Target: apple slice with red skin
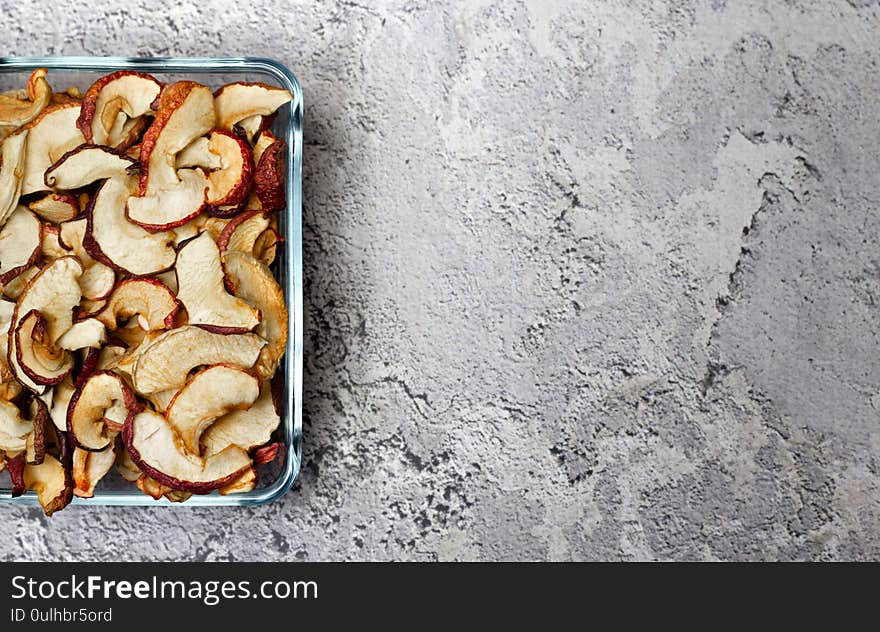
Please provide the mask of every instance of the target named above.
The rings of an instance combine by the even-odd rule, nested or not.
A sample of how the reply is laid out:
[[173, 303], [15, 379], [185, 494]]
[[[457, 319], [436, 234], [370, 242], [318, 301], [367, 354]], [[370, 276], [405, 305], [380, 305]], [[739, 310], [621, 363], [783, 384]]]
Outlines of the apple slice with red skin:
[[67, 152], [47, 169], [44, 176], [46, 186], [55, 189], [67, 190], [81, 188], [100, 180], [112, 177], [129, 175], [138, 165], [137, 161], [104, 145], [83, 144]]
[[284, 161], [284, 153], [285, 145], [283, 141], [279, 140], [271, 144], [261, 155], [255, 171], [254, 182], [254, 190], [264, 211], [284, 209], [286, 203]]
[[293, 97], [289, 91], [265, 84], [252, 82], [239, 82], [225, 85], [217, 90], [214, 95], [214, 104], [217, 116], [217, 127], [231, 131], [239, 123], [244, 120], [257, 115], [265, 116], [273, 114], [278, 108], [291, 101]]
[[15, 498], [21, 496], [28, 490], [24, 480], [24, 468], [26, 464], [26, 459], [23, 451], [13, 456], [7, 455], [6, 468], [9, 473], [11, 481], [11, 497]]
[[41, 269], [38, 264], [28, 268], [5, 285], [2, 285], [2, 290], [5, 297], [12, 300], [16, 301], [33, 278], [39, 273]]
[[68, 407], [67, 426], [75, 445], [88, 451], [101, 451], [111, 444], [128, 417], [138, 412], [141, 407], [133, 391], [121, 377], [112, 371], [96, 371], [88, 377], [72, 396]]
[[275, 229], [270, 227], [260, 235], [254, 244], [253, 252], [255, 258], [265, 265], [270, 266], [275, 260], [277, 251], [277, 247], [283, 240]]
[[229, 495], [249, 492], [256, 488], [258, 481], [258, 475], [255, 467], [250, 467], [243, 472], [239, 477], [227, 485], [218, 489], [219, 495]]
[[0, 149], [0, 227], [4, 224], [17, 207], [22, 188], [25, 169], [26, 147], [29, 131], [23, 130], [3, 140]]
[[249, 192], [254, 170], [254, 162], [251, 150], [246, 141], [232, 133], [224, 130], [215, 130], [210, 133], [208, 147], [209, 151], [219, 157], [221, 166], [209, 174], [208, 204], [213, 207], [235, 207], [245, 200]]
[[186, 453], [183, 444], [165, 418], [154, 411], [144, 410], [126, 421], [122, 435], [131, 458], [142, 472], [162, 484], [177, 490], [195, 493], [207, 493], [224, 486], [239, 478], [253, 463], [245, 451], [233, 446], [211, 457], [203, 458]]
[[67, 413], [70, 400], [75, 392], [76, 388], [70, 379], [65, 379], [55, 387], [53, 391], [52, 404], [50, 411], [50, 418], [58, 431], [67, 432]]
[[208, 170], [220, 169], [222, 165], [220, 155], [211, 151], [209, 138], [205, 135], [196, 139], [180, 152], [176, 156], [175, 163], [177, 169], [199, 167]]
[[24, 173], [21, 190], [21, 196], [48, 190], [44, 177], [46, 170], [67, 152], [81, 145], [85, 140], [75, 123], [80, 111], [78, 102], [48, 106], [39, 116], [26, 126], [29, 131], [25, 150]]
[[168, 287], [157, 279], [127, 279], [119, 283], [113, 291], [105, 308], [96, 317], [111, 331], [117, 329], [117, 323], [137, 316], [139, 325], [146, 331], [151, 331], [173, 328], [174, 318], [179, 306], [177, 299]]
[[227, 223], [217, 240], [217, 245], [222, 255], [227, 251], [241, 251], [253, 255], [255, 242], [269, 226], [269, 220], [262, 211], [245, 211], [232, 219]]
[[100, 262], [94, 262], [86, 268], [80, 280], [80, 284], [83, 298], [89, 301], [97, 301], [106, 299], [114, 289], [115, 285], [116, 273], [112, 268]]
[[219, 418], [204, 431], [200, 440], [201, 454], [210, 455], [221, 451], [231, 445], [235, 445], [247, 451], [266, 444], [280, 423], [280, 418], [274, 406], [272, 391], [268, 382], [264, 382], [257, 400], [246, 410], [233, 411]]
[[107, 179], [91, 200], [86, 212], [87, 226], [83, 245], [92, 257], [118, 271], [134, 276], [147, 276], [168, 270], [174, 265], [176, 254], [172, 246], [174, 238], [173, 233], [150, 233], [128, 221], [124, 215], [125, 204], [135, 187], [135, 179], [127, 177]]
[[219, 333], [243, 333], [251, 330], [260, 323], [260, 313], [241, 299], [231, 295], [224, 290], [223, 270], [217, 245], [206, 232], [182, 246], [178, 253], [175, 269], [177, 275], [178, 289], [177, 297], [187, 310], [190, 324], [199, 326]]
[[253, 459], [255, 465], [265, 465], [279, 459], [283, 462], [286, 452], [286, 447], [284, 443], [280, 442], [274, 442], [265, 445], [253, 451]]
[[275, 373], [279, 363], [286, 350], [288, 334], [288, 311], [285, 303], [283, 291], [269, 269], [249, 254], [237, 251], [226, 252], [224, 259], [224, 267], [227, 279], [234, 294], [261, 312], [262, 318], [255, 332], [267, 341], [254, 368], [262, 379], [270, 379]]
[[33, 383], [44, 386], [57, 384], [63, 380], [72, 370], [74, 366], [74, 357], [64, 349], [48, 343], [46, 339], [47, 323], [45, 317], [35, 308], [19, 320], [14, 335], [16, 354], [16, 364]]
[[[45, 260], [51, 260], [71, 254], [71, 252], [62, 246], [60, 239], [60, 231], [58, 227], [52, 224], [43, 224], [41, 228], [42, 232], [41, 245], [41, 257]], [[0, 256], [0, 262], [2, 262], [2, 256]]]
[[199, 327], [185, 325], [165, 332], [141, 346], [134, 357], [131, 367], [132, 382], [136, 391], [143, 394], [178, 388], [184, 384], [190, 371], [195, 367], [223, 363], [248, 368], [253, 366], [266, 342], [255, 334], [218, 334]]
[[28, 435], [33, 432], [34, 426], [32, 421], [24, 418], [16, 405], [7, 401], [0, 400], [0, 450], [8, 454], [22, 452], [26, 449]]
[[221, 364], [206, 367], [191, 377], [170, 402], [165, 412], [166, 419], [181, 439], [188, 452], [197, 455], [201, 452], [199, 443], [202, 433], [217, 419], [235, 410], [247, 410], [258, 398], [260, 391], [259, 379], [253, 372], [239, 367]]
[[61, 462], [53, 456], [47, 454], [41, 464], [37, 465], [24, 464], [23, 478], [25, 489], [35, 491], [46, 516], [51, 516], [54, 512], [64, 508], [71, 502], [73, 491], [73, 483], [71, 475]]
[[41, 255], [42, 237], [42, 227], [38, 218], [25, 206], [18, 206], [0, 231], [0, 284], [5, 285], [35, 263]]
[[[131, 71], [118, 71], [102, 77], [91, 86], [83, 96], [80, 113], [77, 124], [87, 142], [119, 148], [131, 140], [133, 130], [142, 130], [146, 120], [144, 116], [152, 112], [151, 106], [159, 94], [162, 87], [159, 81], [150, 75]], [[141, 134], [135, 133], [135, 139]]]
[[74, 485], [74, 496], [85, 498], [93, 498], [95, 487], [113, 466], [116, 460], [114, 446], [112, 444], [100, 451], [92, 451], [84, 450], [78, 447], [74, 449], [72, 461], [72, 473]]
[[255, 164], [258, 164], [265, 150], [267, 149], [278, 140], [271, 132], [267, 131], [261, 134], [254, 146], [253, 151], [253, 157]]
[[28, 81], [26, 92], [21, 99], [5, 94], [0, 96], [0, 129], [7, 131], [19, 128], [29, 123], [35, 118], [49, 105], [52, 95], [52, 90], [45, 78], [48, 71], [44, 68], [38, 68], [33, 71]]
[[43, 400], [37, 397], [31, 397], [28, 406], [29, 416], [33, 425], [33, 431], [28, 437], [26, 448], [26, 457], [27, 463], [37, 465], [43, 462], [46, 452], [50, 420], [49, 408]]
[[29, 204], [29, 208], [44, 220], [57, 224], [71, 220], [78, 216], [80, 212], [80, 207], [77, 199], [74, 195], [59, 193], [50, 193], [41, 198], [34, 201]]
[[177, 171], [177, 175], [180, 179], [179, 183], [172, 188], [160, 190], [153, 195], [129, 198], [126, 209], [126, 218], [150, 232], [166, 231], [183, 225], [191, 221], [207, 208], [206, 196], [210, 186], [210, 181], [200, 169], [182, 169]]

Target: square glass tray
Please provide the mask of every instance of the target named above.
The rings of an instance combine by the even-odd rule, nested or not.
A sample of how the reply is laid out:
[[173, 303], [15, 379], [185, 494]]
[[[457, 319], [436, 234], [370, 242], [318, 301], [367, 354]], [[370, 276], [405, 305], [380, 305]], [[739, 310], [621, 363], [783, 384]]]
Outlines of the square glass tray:
[[[279, 229], [285, 240], [279, 244], [273, 270], [284, 292], [289, 311], [289, 337], [286, 353], [278, 370], [283, 374], [279, 435], [287, 447], [285, 461], [260, 468], [258, 488], [248, 493], [222, 496], [215, 492], [209, 495], [194, 495], [184, 503], [172, 503], [164, 499], [156, 501], [140, 492], [135, 485], [122, 479], [113, 468], [99, 485], [92, 499], [74, 498], [72, 505], [165, 506], [183, 507], [257, 505], [270, 502], [288, 492], [300, 471], [302, 448], [302, 355], [303, 333], [301, 242], [301, 181], [303, 102], [301, 87], [292, 72], [279, 62], [263, 58], [161, 58], [83, 57], [9, 58], [0, 57], [0, 91], [23, 88], [34, 68], [48, 68], [50, 86], [59, 91], [74, 85], [84, 91], [100, 76], [116, 70], [133, 70], [153, 74], [163, 83], [192, 78], [214, 89], [226, 83], [238, 81], [257, 81], [285, 88], [294, 95], [293, 101], [279, 110], [271, 131], [286, 143], [286, 167], [287, 207], [278, 217]], [[0, 502], [36, 505], [37, 499], [33, 491], [13, 499], [8, 474], [4, 471], [0, 476]]]

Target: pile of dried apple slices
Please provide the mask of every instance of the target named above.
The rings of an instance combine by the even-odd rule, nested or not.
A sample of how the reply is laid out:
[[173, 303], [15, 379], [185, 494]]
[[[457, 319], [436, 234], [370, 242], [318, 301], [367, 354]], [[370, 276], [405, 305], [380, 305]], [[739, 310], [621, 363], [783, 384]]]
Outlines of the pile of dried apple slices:
[[257, 484], [257, 466], [284, 456], [283, 444], [272, 440], [280, 421], [272, 384], [287, 344], [288, 316], [282, 291], [270, 270], [280, 240], [276, 213], [285, 207], [284, 144], [269, 131], [275, 112], [293, 99], [289, 91], [257, 83], [233, 83], [215, 91], [192, 80], [166, 84], [147, 74], [121, 70], [100, 78], [84, 94], [73, 88], [55, 93], [41, 68], [32, 73], [26, 89], [0, 94], [0, 365], [0, 469], [8, 469], [15, 496], [33, 489], [47, 515], [66, 506], [74, 496], [92, 498], [97, 484], [113, 468], [149, 496], [183, 502], [193, 494], [248, 492]]

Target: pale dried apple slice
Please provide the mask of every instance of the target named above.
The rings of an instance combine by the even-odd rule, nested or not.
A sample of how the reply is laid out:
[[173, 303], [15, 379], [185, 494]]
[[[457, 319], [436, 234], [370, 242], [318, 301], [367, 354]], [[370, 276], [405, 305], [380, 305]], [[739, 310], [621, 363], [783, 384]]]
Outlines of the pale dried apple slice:
[[25, 151], [24, 174], [20, 195], [26, 195], [36, 192], [45, 191], [49, 189], [45, 183], [44, 176], [47, 169], [67, 152], [82, 144], [85, 140], [75, 123], [80, 110], [78, 102], [49, 106], [25, 128], [29, 130]]
[[195, 374], [178, 392], [167, 407], [165, 414], [169, 424], [181, 439], [186, 449], [192, 454], [200, 454], [199, 444], [202, 433], [217, 419], [234, 410], [246, 410], [256, 401], [260, 391], [260, 384], [256, 375], [248, 370], [233, 366], [220, 364], [207, 367]]
[[269, 228], [260, 235], [254, 244], [254, 256], [263, 264], [269, 266], [273, 263], [276, 257], [277, 249], [278, 245], [282, 240], [276, 230]]
[[224, 264], [227, 279], [234, 293], [260, 311], [262, 319], [255, 332], [269, 343], [262, 351], [255, 367], [262, 379], [269, 379], [275, 374], [281, 358], [286, 350], [288, 334], [288, 312], [284, 299], [283, 291], [268, 268], [253, 257], [243, 252], [233, 251], [225, 253]]
[[262, 211], [246, 211], [232, 219], [227, 223], [217, 240], [217, 244], [221, 253], [228, 251], [239, 251], [254, 255], [254, 247], [257, 240], [269, 226], [269, 220]]
[[81, 188], [100, 180], [112, 177], [129, 175], [138, 163], [134, 160], [104, 145], [83, 144], [67, 152], [47, 169], [44, 176], [45, 184], [50, 188], [65, 190]]
[[50, 410], [50, 417], [56, 428], [63, 432], [67, 432], [67, 421], [68, 407], [71, 399], [76, 390], [71, 379], [69, 377], [60, 383], [53, 389], [52, 404]]
[[225, 85], [216, 91], [214, 99], [218, 127], [232, 131], [235, 125], [246, 119], [255, 116], [265, 116], [273, 113], [293, 98], [290, 91], [260, 83], [251, 83], [239, 82]]
[[171, 290], [157, 279], [127, 279], [118, 284], [111, 295], [107, 304], [97, 317], [109, 330], [116, 330], [118, 321], [126, 321], [136, 316], [140, 327], [146, 331], [152, 331], [172, 328], [178, 307], [178, 302]]
[[172, 246], [174, 237], [172, 233], [150, 233], [128, 221], [124, 214], [125, 204], [135, 187], [134, 178], [111, 178], [106, 180], [92, 199], [90, 207], [87, 211], [87, 230], [83, 244], [92, 257], [117, 270], [135, 276], [145, 276], [165, 271], [173, 266], [176, 254]]
[[4, 295], [8, 298], [16, 301], [33, 278], [39, 273], [41, 268], [36, 265], [28, 268], [5, 285], [2, 285]]
[[180, 169], [185, 168], [198, 167], [209, 170], [221, 169], [221, 157], [210, 150], [209, 137], [203, 136], [196, 139], [180, 152], [176, 157], [176, 168]]
[[131, 140], [132, 130], [146, 123], [145, 115], [152, 113], [152, 104], [159, 95], [162, 86], [159, 81], [150, 75], [131, 71], [118, 71], [102, 77], [92, 85], [83, 97], [80, 114], [77, 123], [87, 142], [119, 148]]
[[40, 256], [42, 243], [42, 227], [38, 218], [25, 206], [18, 206], [0, 231], [0, 284], [6, 284], [36, 262]]
[[113, 466], [116, 460], [116, 455], [112, 444], [100, 451], [89, 451], [76, 447], [73, 452], [72, 469], [74, 488], [73, 492], [75, 496], [85, 498], [92, 498], [97, 485]]
[[260, 313], [241, 299], [231, 295], [224, 290], [223, 273], [219, 250], [216, 244], [206, 232], [186, 243], [178, 253], [176, 267], [178, 286], [178, 298], [187, 310], [190, 324], [199, 326], [221, 333], [241, 333], [249, 331], [260, 323]]
[[258, 480], [258, 475], [255, 468], [251, 467], [246, 470], [236, 479], [227, 485], [218, 489], [219, 495], [225, 495], [245, 493], [249, 492], [256, 488]]
[[24, 418], [17, 406], [7, 401], [0, 400], [0, 450], [9, 453], [23, 452], [26, 448], [27, 438], [34, 428], [32, 421]]
[[81, 291], [84, 298], [89, 301], [99, 301], [107, 298], [113, 290], [115, 286], [116, 273], [112, 268], [99, 262], [94, 262], [85, 270], [80, 280]]
[[10, 300], [0, 299], [0, 334], [4, 334], [8, 333], [14, 314], [16, 304]]
[[73, 324], [71, 328], [60, 337], [58, 341], [58, 346], [63, 349], [68, 350], [75, 350], [89, 348], [98, 348], [106, 341], [106, 332], [104, 324], [96, 318], [89, 318]]
[[64, 349], [47, 342], [47, 320], [37, 309], [29, 311], [18, 323], [13, 337], [16, 354], [15, 368], [20, 369], [32, 383], [42, 386], [58, 384], [73, 370], [74, 358]]
[[[41, 255], [44, 260], [51, 260], [71, 254], [60, 242], [60, 232], [57, 226], [50, 224], [42, 224]], [[0, 258], [1, 263], [3, 258]]]
[[258, 398], [249, 409], [231, 412], [219, 418], [205, 430], [201, 437], [201, 454], [210, 455], [221, 451], [231, 445], [235, 445], [247, 451], [266, 444], [280, 423], [280, 418], [275, 408], [269, 382], [264, 382]]
[[15, 210], [17, 206], [23, 182], [25, 169], [26, 146], [29, 130], [23, 130], [3, 140], [0, 150], [0, 227], [4, 224]]
[[142, 473], [138, 467], [131, 458], [120, 437], [117, 439], [115, 452], [117, 456], [116, 463], [116, 467], [117, 471], [123, 479], [129, 482], [135, 482], [141, 477]]
[[84, 449], [94, 451], [102, 450], [112, 443], [128, 417], [136, 413], [140, 408], [135, 395], [125, 381], [116, 373], [109, 371], [97, 371], [88, 377], [72, 396], [68, 408], [67, 426], [76, 445]]
[[266, 342], [255, 334], [218, 334], [195, 326], [183, 326], [163, 333], [155, 339], [145, 343], [135, 355], [131, 368], [134, 390], [144, 394], [178, 388], [184, 384], [190, 371], [195, 367], [222, 363], [248, 368], [253, 366]]
[[226, 130], [214, 130], [209, 137], [209, 151], [219, 157], [221, 166], [209, 174], [208, 204], [213, 207], [236, 206], [245, 200], [249, 192], [254, 169], [254, 162], [250, 148], [244, 140]]
[[245, 451], [233, 446], [215, 455], [205, 458], [187, 454], [179, 438], [163, 416], [153, 411], [146, 410], [133, 416], [126, 422], [122, 436], [131, 457], [140, 470], [160, 483], [177, 490], [198, 493], [206, 493], [227, 485], [241, 476], [246, 469], [251, 467], [252, 461]]
[[154, 194], [141, 197], [130, 197], [127, 203], [126, 216], [132, 222], [151, 232], [165, 231], [184, 225], [198, 216], [206, 206], [206, 196], [210, 186], [210, 181], [200, 169], [183, 169], [176, 172], [180, 182], [171, 188], [160, 190]]
[[29, 208], [43, 219], [52, 223], [59, 224], [73, 219], [79, 214], [80, 210], [79, 204], [77, 198], [71, 194], [51, 193], [41, 198], [34, 201], [29, 204]]

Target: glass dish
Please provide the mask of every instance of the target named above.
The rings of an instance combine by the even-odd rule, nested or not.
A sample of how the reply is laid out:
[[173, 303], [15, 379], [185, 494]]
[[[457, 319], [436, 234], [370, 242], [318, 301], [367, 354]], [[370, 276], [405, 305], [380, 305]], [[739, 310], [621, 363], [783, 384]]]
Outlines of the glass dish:
[[[184, 507], [257, 505], [270, 502], [288, 492], [300, 471], [302, 448], [302, 427], [301, 418], [303, 319], [302, 299], [301, 184], [303, 100], [301, 87], [293, 74], [283, 65], [273, 60], [261, 58], [156, 58], [90, 57], [0, 58], [0, 91], [25, 87], [29, 75], [36, 68], [48, 68], [50, 85], [59, 92], [69, 86], [78, 86], [84, 91], [100, 76], [116, 70], [133, 70], [150, 73], [167, 82], [191, 78], [214, 88], [233, 81], [258, 81], [286, 88], [294, 95], [293, 101], [280, 109], [272, 127], [272, 132], [287, 144], [287, 208], [277, 217], [284, 241], [279, 244], [277, 258], [272, 267], [283, 289], [289, 310], [289, 338], [286, 353], [278, 370], [283, 373], [284, 389], [281, 401], [281, 423], [278, 433], [288, 449], [283, 464], [259, 468], [260, 482], [253, 492], [223, 496], [217, 493], [193, 496], [184, 503], [172, 503], [163, 498], [157, 502], [119, 476], [113, 468], [99, 485], [92, 499], [74, 498], [72, 505], [160, 506]], [[0, 473], [0, 502], [37, 505], [36, 496], [32, 491], [18, 498], [11, 498], [11, 486], [7, 472]]]

